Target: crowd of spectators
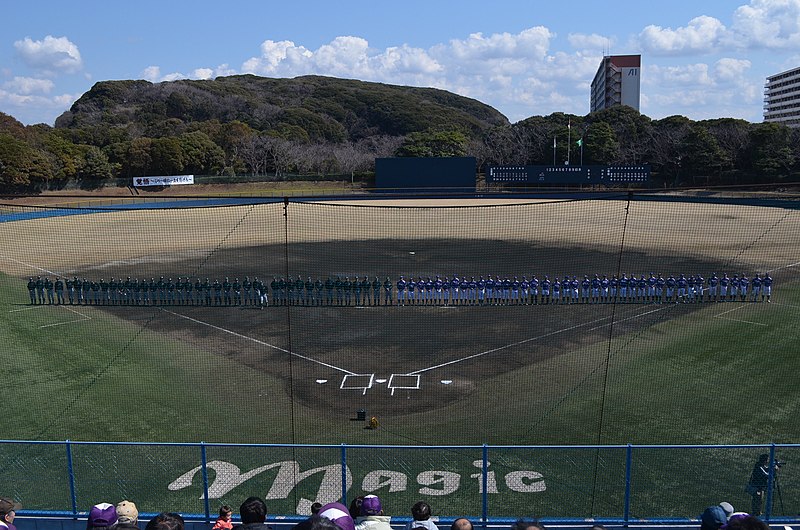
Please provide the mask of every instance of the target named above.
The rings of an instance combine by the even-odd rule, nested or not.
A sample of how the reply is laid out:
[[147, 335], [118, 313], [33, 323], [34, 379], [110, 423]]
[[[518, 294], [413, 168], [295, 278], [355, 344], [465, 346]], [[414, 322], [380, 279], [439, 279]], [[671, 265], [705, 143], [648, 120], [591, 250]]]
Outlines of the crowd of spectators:
[[[354, 498], [349, 508], [338, 502], [321, 505], [317, 503], [311, 506], [311, 517], [296, 524], [291, 530], [391, 530], [391, 516], [385, 514], [380, 498], [374, 494]], [[138, 509], [133, 502], [125, 500], [115, 505], [104, 502], [92, 506], [88, 514], [86, 530], [140, 530]], [[769, 526], [756, 516], [734, 510], [730, 503], [724, 502], [705, 509], [700, 518], [700, 530], [770, 530]], [[239, 511], [241, 524], [233, 526], [233, 509], [227, 505], [220, 506], [219, 515], [211, 530], [272, 530], [266, 523], [267, 511], [265, 502], [257, 497], [249, 497], [241, 505]], [[430, 504], [420, 501], [411, 507], [412, 520], [406, 524], [405, 530], [448, 530], [433, 521]], [[184, 530], [185, 522], [179, 513], [163, 512], [150, 519], [143, 530]], [[0, 530], [17, 530], [13, 523], [17, 511], [21, 510], [21, 504], [9, 498], [0, 498]], [[535, 519], [521, 518], [511, 525], [509, 530], [545, 530], [544, 524]], [[473, 530], [473, 524], [468, 518], [456, 518], [450, 526], [449, 530]], [[595, 524], [590, 530], [606, 530], [603, 525]]]

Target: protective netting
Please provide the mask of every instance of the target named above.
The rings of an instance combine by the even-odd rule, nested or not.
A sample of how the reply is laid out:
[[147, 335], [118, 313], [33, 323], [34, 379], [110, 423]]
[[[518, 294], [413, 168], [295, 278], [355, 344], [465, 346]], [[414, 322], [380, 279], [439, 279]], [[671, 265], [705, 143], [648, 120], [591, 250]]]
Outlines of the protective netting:
[[[337, 202], [240, 200], [194, 207], [179, 203], [38, 207], [0, 206], [0, 288], [3, 293], [2, 360], [8, 371], [3, 396], [13, 396], [6, 439], [256, 443], [330, 443], [444, 445], [483, 444], [760, 443], [798, 439], [795, 386], [800, 224], [795, 198], [690, 201], [624, 194], [614, 197], [532, 201], [418, 200]], [[491, 464], [498, 472], [498, 491], [517, 495], [493, 510], [493, 517], [521, 516], [530, 494], [553, 516], [619, 514], [624, 455], [591, 449], [572, 468], [577, 477], [566, 480], [563, 452], [545, 460], [511, 452]], [[355, 454], [353, 492], [363, 487], [371, 469], [401, 470], [408, 478], [403, 505], [424, 488], [448, 488], [456, 474], [462, 477], [453, 507], [465, 511], [479, 499], [475, 450], [410, 455], [388, 451], [384, 468], [376, 464], [377, 450]], [[160, 487], [198, 464], [195, 451], [181, 468], [182, 449], [137, 449], [118, 457], [118, 465], [146, 460], [156, 467]], [[241, 455], [231, 459], [243, 472], [261, 465], [299, 460], [297, 448], [284, 455]], [[555, 476], [592, 502], [566, 509]], [[633, 491], [631, 511], [654, 514], [647, 489]], [[339, 463], [325, 451], [302, 462], [301, 470]], [[534, 475], [512, 475], [510, 487], [506, 474], [541, 472], [551, 494], [536, 490]], [[685, 451], [677, 458], [684, 473], [694, 473], [695, 465]], [[304, 508], [300, 498], [287, 497], [285, 511]], [[390, 483], [377, 478], [375, 491], [392, 491]], [[653, 492], [674, 487], [654, 477]], [[225, 493], [240, 499], [247, 486], [237, 486]], [[738, 464], [748, 475], [752, 450]], [[681, 493], [682, 503], [698, 497], [689, 490]], [[694, 513], [683, 503], [677, 514]], [[737, 481], [735, 494], [748, 498]]]

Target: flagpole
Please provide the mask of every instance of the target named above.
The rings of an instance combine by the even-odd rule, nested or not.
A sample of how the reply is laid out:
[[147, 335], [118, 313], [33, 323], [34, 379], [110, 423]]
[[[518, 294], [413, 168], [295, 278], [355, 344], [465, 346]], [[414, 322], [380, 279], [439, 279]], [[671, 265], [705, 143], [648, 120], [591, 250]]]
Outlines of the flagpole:
[[580, 146], [580, 165], [583, 166], [583, 137], [581, 137]]
[[567, 164], [569, 167], [570, 163], [571, 145], [571, 118], [568, 122], [568, 153]]
[[556, 138], [554, 135], [553, 146], [553, 165], [555, 168], [556, 164]]

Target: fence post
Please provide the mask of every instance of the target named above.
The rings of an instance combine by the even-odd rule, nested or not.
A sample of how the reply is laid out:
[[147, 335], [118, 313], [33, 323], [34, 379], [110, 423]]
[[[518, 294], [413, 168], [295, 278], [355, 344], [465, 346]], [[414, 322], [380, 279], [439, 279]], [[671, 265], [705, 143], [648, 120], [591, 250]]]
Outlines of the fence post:
[[209, 492], [208, 481], [207, 460], [206, 447], [205, 442], [200, 441], [201, 457], [201, 463], [203, 484], [205, 517], [206, 523], [211, 523], [210, 514], [210, 507]]
[[482, 521], [485, 525], [488, 521], [488, 468], [489, 464], [488, 459], [488, 448], [487, 444], [483, 444], [482, 457], [482, 475], [481, 479], [482, 489]]
[[347, 498], [347, 455], [346, 444], [342, 442], [341, 447], [341, 468], [342, 490], [342, 504], [348, 507]]
[[625, 480], [624, 511], [623, 518], [626, 525], [629, 521], [630, 511], [631, 476], [632, 470], [632, 446], [629, 442], [626, 449], [626, 459]]
[[774, 491], [775, 475], [775, 450], [776, 448], [774, 443], [770, 444], [768, 481], [765, 502], [766, 505], [764, 510], [765, 522], [769, 523], [772, 513], [772, 499]]
[[75, 487], [75, 482], [71, 444], [70, 440], [66, 440], [65, 442], [68, 472], [73, 518], [76, 519], [78, 514], [77, 507], [77, 503]]

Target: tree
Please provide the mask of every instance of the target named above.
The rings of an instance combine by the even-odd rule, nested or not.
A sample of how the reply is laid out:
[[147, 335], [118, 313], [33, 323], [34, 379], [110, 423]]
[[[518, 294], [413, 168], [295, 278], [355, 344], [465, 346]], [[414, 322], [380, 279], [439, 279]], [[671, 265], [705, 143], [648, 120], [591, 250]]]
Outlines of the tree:
[[102, 180], [111, 178], [115, 172], [115, 168], [109, 161], [105, 153], [99, 148], [95, 146], [87, 146], [84, 156], [84, 163], [79, 174], [80, 178], [95, 180]]
[[751, 163], [757, 181], [762, 181], [779, 176], [786, 176], [795, 161], [789, 144], [790, 134], [788, 127], [775, 123], [762, 123], [753, 125], [750, 136], [751, 140]]
[[443, 131], [435, 132], [431, 131], [410, 133], [396, 152], [396, 156], [403, 157], [456, 157], [465, 156], [467, 149], [467, 139], [465, 135], [458, 131]]
[[152, 140], [150, 151], [150, 155], [151, 159], [149, 168], [150, 174], [163, 175], [177, 175], [182, 173], [184, 168], [186, 158], [181, 146], [180, 141], [176, 138], [171, 137], [167, 138], [160, 138]]
[[22, 188], [36, 186], [53, 178], [52, 167], [43, 151], [34, 148], [24, 141], [6, 133], [0, 133], [0, 186], [7, 188]]
[[702, 125], [695, 123], [691, 127], [689, 132], [684, 140], [684, 166], [693, 178], [700, 176], [718, 176], [722, 168], [726, 167], [729, 162], [725, 153], [719, 146], [715, 137]]
[[607, 122], [596, 122], [589, 125], [583, 137], [584, 143], [585, 162], [595, 164], [610, 165], [618, 162], [620, 146], [613, 129]]
[[148, 175], [152, 158], [151, 155], [152, 139], [148, 138], [138, 138], [133, 140], [128, 144], [128, 148], [123, 163], [123, 170], [128, 177], [140, 176], [144, 176]]
[[683, 168], [684, 145], [691, 128], [691, 120], [683, 116], [675, 115], [653, 122], [650, 131], [650, 137], [647, 141], [649, 148], [647, 155], [647, 159], [652, 165], [653, 172], [660, 175], [666, 184], [676, 185], [680, 180]]

